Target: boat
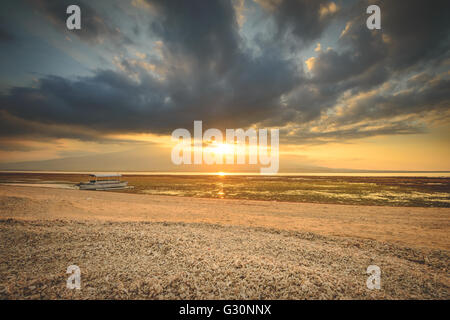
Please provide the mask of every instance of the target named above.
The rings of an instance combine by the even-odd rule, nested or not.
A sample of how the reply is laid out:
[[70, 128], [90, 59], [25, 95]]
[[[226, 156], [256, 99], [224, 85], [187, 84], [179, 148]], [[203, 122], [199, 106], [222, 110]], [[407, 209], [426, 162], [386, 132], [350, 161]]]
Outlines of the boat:
[[127, 188], [128, 182], [120, 180], [121, 174], [90, 174], [91, 180], [88, 182], [82, 182], [78, 184], [80, 190], [112, 190], [123, 189]]

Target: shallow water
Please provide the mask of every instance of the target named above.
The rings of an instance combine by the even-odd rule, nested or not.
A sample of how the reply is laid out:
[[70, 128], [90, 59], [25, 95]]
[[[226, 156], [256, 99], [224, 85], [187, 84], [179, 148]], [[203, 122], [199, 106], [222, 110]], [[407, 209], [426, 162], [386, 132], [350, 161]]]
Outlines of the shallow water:
[[246, 199], [280, 201], [375, 205], [403, 206], [450, 207], [450, 178], [423, 178], [397, 177], [393, 178], [367, 177], [304, 177], [300, 179], [296, 177], [226, 176], [130, 176], [126, 179], [136, 188], [127, 192], [161, 195], [235, 199]]
[[[122, 176], [133, 188], [125, 190], [115, 190], [110, 192], [138, 193], [143, 194], [230, 199], [244, 199], [278, 201], [372, 205], [436, 207], [450, 207], [450, 178], [444, 177], [386, 177], [352, 176], [294, 176], [220, 175], [148, 175], [126, 174]], [[87, 175], [75, 174], [25, 173], [0, 173], [0, 183], [69, 188], [76, 188], [75, 183], [88, 180]]]

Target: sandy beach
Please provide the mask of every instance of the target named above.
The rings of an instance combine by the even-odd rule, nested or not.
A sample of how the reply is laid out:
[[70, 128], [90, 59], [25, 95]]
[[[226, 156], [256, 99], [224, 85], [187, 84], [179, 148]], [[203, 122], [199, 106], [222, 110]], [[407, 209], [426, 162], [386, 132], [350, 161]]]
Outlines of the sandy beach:
[[[0, 298], [91, 299], [119, 298], [142, 299], [372, 299], [448, 299], [450, 295], [449, 253], [450, 208], [393, 207], [300, 203], [284, 203], [272, 201], [211, 199], [72, 190], [22, 186], [0, 186], [0, 225], [1, 231]], [[82, 290], [66, 290], [67, 267], [74, 264], [81, 268]], [[382, 272], [382, 290], [368, 290], [366, 268], [370, 265], [378, 265]]]

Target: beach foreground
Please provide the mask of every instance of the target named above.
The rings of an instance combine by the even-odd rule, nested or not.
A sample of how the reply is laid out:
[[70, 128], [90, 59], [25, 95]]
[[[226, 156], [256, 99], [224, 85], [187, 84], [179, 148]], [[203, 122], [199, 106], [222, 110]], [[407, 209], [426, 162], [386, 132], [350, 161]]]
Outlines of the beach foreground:
[[[0, 224], [1, 232], [0, 297], [4, 299], [17, 298], [54, 298], [101, 299], [109, 298], [154, 299], [314, 299], [376, 298], [399, 299], [403, 298], [446, 299], [450, 298], [449, 253], [450, 208], [414, 208], [361, 206], [189, 198], [14, 186], [0, 186]], [[74, 264], [81, 268], [82, 290], [66, 289], [67, 267]], [[369, 290], [366, 286], [368, 265], [378, 265], [381, 269], [381, 290]]]

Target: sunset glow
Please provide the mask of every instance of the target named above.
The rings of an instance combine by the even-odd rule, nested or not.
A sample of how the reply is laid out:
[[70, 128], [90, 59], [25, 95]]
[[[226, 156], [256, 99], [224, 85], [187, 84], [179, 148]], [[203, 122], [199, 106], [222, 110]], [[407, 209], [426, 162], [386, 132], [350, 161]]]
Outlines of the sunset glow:
[[222, 143], [218, 144], [213, 144], [212, 149], [215, 154], [220, 155], [233, 155], [235, 151], [235, 149], [233, 145], [226, 144]]
[[[105, 170], [142, 171], [191, 171], [214, 172], [233, 169], [202, 164], [180, 168], [171, 163], [171, 133], [178, 128], [186, 128], [194, 136], [192, 125], [196, 121], [203, 121], [202, 133], [213, 127], [222, 131], [222, 139], [205, 141], [191, 148], [223, 159], [238, 154], [248, 157], [270, 150], [260, 146], [254, 151], [225, 142], [226, 129], [279, 128], [279, 172], [357, 170], [450, 171], [450, 115], [448, 42], [447, 9], [423, 12], [420, 2], [408, 3], [405, 9], [399, 1], [385, 2], [381, 30], [368, 30], [366, 24], [367, 14], [360, 2], [292, 1], [292, 8], [284, 1], [208, 1], [207, 9], [200, 10], [188, 1], [175, 11], [168, 3], [148, 0], [120, 1], [115, 5], [106, 5], [105, 1], [82, 1], [86, 23], [80, 30], [67, 30], [65, 1], [56, 4], [44, 0], [25, 2], [5, 1], [1, 35], [0, 128], [0, 170], [90, 170], [94, 162]], [[208, 11], [224, 13], [218, 19], [204, 15]], [[193, 21], [203, 21], [209, 28], [201, 28]], [[184, 16], [180, 12], [192, 12], [192, 16]]]

